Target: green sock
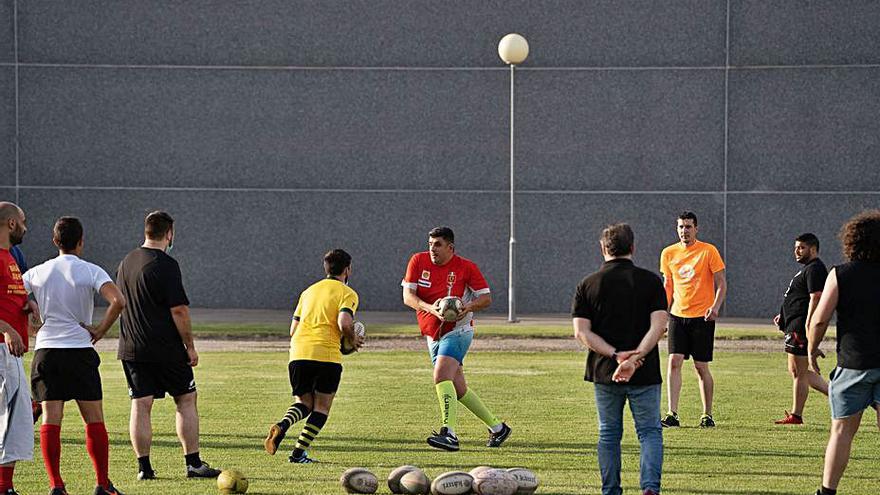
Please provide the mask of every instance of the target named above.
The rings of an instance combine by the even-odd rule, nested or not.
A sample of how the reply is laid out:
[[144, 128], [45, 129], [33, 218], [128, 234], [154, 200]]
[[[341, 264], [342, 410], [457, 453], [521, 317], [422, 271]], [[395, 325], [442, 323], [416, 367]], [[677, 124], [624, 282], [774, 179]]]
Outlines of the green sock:
[[457, 420], [457, 404], [455, 387], [451, 380], [447, 380], [436, 384], [435, 387], [440, 406], [442, 423], [444, 427], [454, 431]]
[[470, 389], [458, 400], [463, 405], [482, 421], [487, 427], [492, 428], [499, 425], [503, 422], [495, 416], [482, 401], [477, 394]]

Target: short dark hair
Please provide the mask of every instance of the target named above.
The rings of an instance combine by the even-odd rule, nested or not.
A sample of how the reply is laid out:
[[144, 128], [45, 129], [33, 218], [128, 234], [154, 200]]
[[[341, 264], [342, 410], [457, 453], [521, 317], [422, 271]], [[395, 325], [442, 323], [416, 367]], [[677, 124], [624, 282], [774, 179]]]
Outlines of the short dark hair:
[[169, 213], [161, 210], [157, 210], [148, 214], [145, 219], [145, 236], [151, 240], [161, 240], [173, 227], [174, 220]]
[[693, 220], [694, 226], [698, 225], [697, 215], [693, 212], [687, 210], [683, 212], [678, 216], [678, 220], [689, 220], [687, 219]]
[[332, 276], [340, 276], [351, 264], [352, 258], [347, 252], [341, 249], [333, 249], [325, 254], [323, 258], [323, 265], [326, 274]]
[[844, 256], [851, 261], [859, 261], [880, 262], [880, 209], [862, 211], [845, 223], [840, 230], [839, 237], [842, 244]]
[[454, 234], [451, 228], [443, 226], [433, 228], [428, 234], [429, 238], [442, 238], [450, 243], [454, 243]]
[[634, 234], [632, 229], [627, 223], [617, 223], [606, 226], [602, 232], [600, 240], [607, 254], [615, 257], [626, 256], [632, 254], [634, 239]]
[[818, 252], [820, 243], [818, 237], [812, 233], [805, 233], [798, 236], [795, 240], [804, 244], [810, 247], [815, 247]]
[[83, 237], [83, 228], [79, 219], [71, 216], [63, 216], [56, 221], [53, 228], [53, 240], [59, 247], [62, 251], [69, 252], [75, 250], [77, 246]]

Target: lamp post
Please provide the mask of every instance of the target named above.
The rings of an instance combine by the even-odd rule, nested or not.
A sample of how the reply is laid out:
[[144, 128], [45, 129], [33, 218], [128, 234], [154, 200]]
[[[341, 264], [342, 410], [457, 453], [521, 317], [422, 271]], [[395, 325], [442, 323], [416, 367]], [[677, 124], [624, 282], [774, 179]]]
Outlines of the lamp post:
[[509, 33], [500, 40], [498, 47], [499, 56], [510, 68], [510, 219], [508, 297], [508, 323], [517, 322], [516, 313], [515, 280], [516, 246], [515, 231], [515, 170], [514, 147], [514, 84], [515, 66], [522, 63], [528, 57], [529, 47], [527, 40], [521, 35], [514, 33]]

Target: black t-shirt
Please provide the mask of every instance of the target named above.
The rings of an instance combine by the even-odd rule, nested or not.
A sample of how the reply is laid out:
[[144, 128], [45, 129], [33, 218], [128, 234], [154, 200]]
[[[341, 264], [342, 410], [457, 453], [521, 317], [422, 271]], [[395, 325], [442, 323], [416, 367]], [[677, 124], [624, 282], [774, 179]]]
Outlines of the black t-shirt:
[[172, 362], [187, 361], [186, 351], [171, 314], [171, 307], [189, 304], [182, 282], [181, 272], [177, 261], [158, 249], [140, 247], [130, 252], [119, 265], [116, 282], [127, 302], [120, 319], [121, 327], [117, 358], [122, 360], [146, 362]]
[[838, 284], [837, 325], [837, 365], [844, 368], [864, 370], [880, 368], [880, 263], [861, 261], [855, 261], [835, 267]]
[[[603, 264], [599, 271], [584, 278], [577, 288], [572, 304], [572, 317], [590, 319], [591, 331], [601, 337], [618, 351], [635, 350], [650, 328], [650, 314], [656, 311], [665, 311], [667, 307], [666, 293], [659, 277], [650, 271], [637, 267], [629, 259], [614, 259]], [[613, 384], [612, 376], [619, 363], [590, 349], [587, 356], [585, 380], [603, 384]], [[658, 350], [656, 346], [644, 357], [644, 363], [626, 384], [642, 386], [662, 383]]]
[[807, 314], [809, 309], [810, 293], [819, 292], [823, 290], [828, 271], [825, 265], [818, 257], [807, 263], [792, 279], [785, 293], [780, 313], [779, 327], [786, 332], [804, 333]]

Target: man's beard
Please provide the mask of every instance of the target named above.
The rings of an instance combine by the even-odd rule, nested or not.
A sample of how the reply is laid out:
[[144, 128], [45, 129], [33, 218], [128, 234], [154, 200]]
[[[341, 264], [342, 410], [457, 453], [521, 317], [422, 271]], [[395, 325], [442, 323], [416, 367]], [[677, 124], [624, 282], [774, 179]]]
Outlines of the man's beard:
[[18, 228], [14, 231], [10, 232], [9, 237], [11, 246], [18, 245], [22, 243], [25, 232], [22, 228]]

